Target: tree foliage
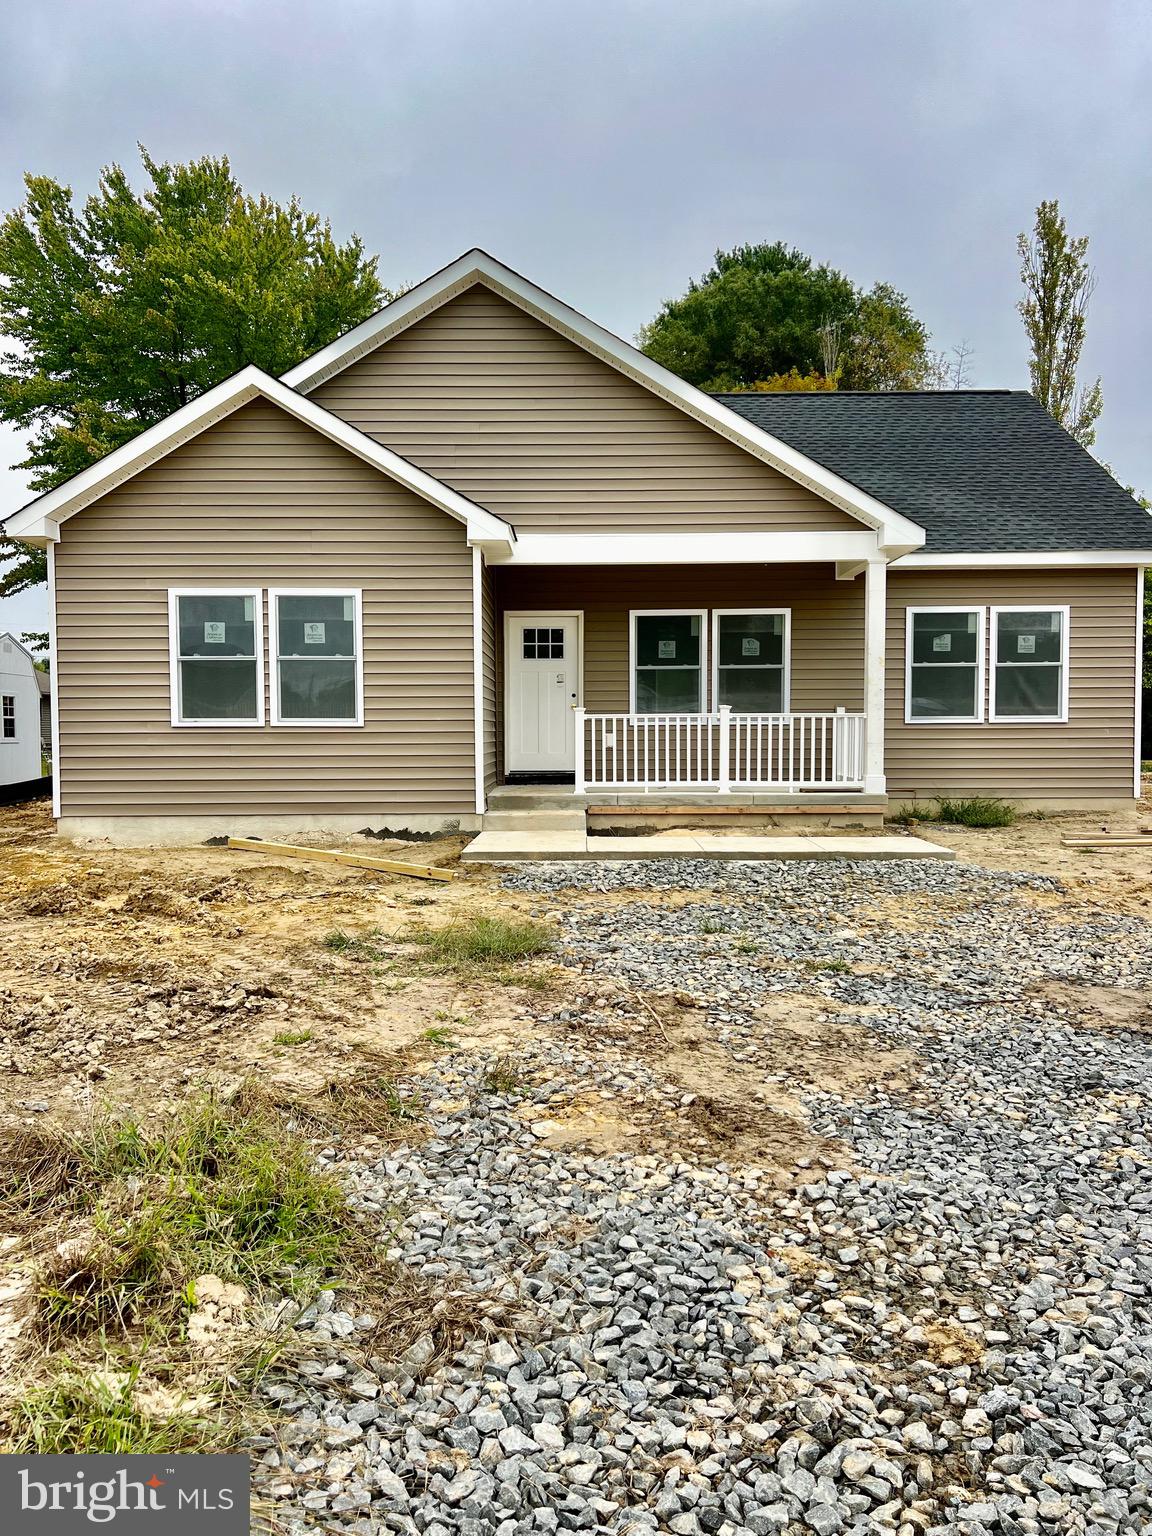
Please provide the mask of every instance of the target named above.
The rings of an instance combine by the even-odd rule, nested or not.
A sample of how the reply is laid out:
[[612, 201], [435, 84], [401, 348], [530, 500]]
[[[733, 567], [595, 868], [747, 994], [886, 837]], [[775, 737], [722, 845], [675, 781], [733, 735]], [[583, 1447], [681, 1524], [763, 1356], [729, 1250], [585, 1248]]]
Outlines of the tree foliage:
[[889, 284], [879, 283], [865, 292], [844, 274], [780, 242], [717, 251], [713, 267], [679, 298], [668, 300], [638, 338], [646, 354], [697, 385], [710, 390], [743, 390], [778, 376], [837, 375], [842, 388], [872, 390], [920, 387], [928, 369], [928, 332], [912, 313], [906, 298]]
[[1025, 296], [1017, 303], [1031, 347], [1030, 370], [1033, 392], [1044, 407], [1086, 449], [1095, 443], [1095, 425], [1103, 406], [1101, 381], [1077, 385], [1077, 373], [1086, 332], [1087, 310], [1096, 279], [1087, 261], [1088, 236], [1070, 238], [1056, 199], [1039, 204], [1031, 237], [1022, 231], [1017, 239]]
[[[177, 164], [159, 163], [140, 148], [149, 185], [139, 194], [118, 164], [103, 169], [97, 190], [77, 208], [71, 189], [46, 176], [26, 176], [26, 201], [0, 221], [0, 330], [14, 343], [0, 355], [0, 417], [31, 434], [30, 455], [19, 467], [30, 470], [37, 490], [53, 487], [250, 362], [276, 376], [370, 315], [387, 296], [358, 237], [338, 244], [328, 223], [293, 199], [286, 204], [245, 193], [224, 156]], [[43, 554], [8, 542], [6, 553], [17, 560], [0, 579], [0, 594], [16, 592], [45, 579]]]

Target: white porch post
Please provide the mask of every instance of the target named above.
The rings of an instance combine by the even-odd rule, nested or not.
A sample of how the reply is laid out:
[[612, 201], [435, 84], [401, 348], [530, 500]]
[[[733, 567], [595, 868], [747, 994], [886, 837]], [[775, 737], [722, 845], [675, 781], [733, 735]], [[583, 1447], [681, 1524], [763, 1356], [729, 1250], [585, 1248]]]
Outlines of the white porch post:
[[884, 746], [886, 613], [886, 560], [869, 558], [865, 572], [865, 725], [864, 792], [871, 794], [886, 793]]
[[574, 795], [582, 795], [586, 789], [585, 749], [586, 715], [584, 707], [575, 707], [573, 711], [574, 723]]

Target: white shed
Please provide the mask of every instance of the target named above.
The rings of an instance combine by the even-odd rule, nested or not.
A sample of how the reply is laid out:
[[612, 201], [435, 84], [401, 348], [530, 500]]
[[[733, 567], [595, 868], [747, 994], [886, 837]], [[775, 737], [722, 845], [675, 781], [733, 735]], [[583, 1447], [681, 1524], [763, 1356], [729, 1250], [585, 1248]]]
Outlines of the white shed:
[[11, 633], [0, 633], [0, 786], [38, 779], [41, 775], [41, 693], [31, 655]]

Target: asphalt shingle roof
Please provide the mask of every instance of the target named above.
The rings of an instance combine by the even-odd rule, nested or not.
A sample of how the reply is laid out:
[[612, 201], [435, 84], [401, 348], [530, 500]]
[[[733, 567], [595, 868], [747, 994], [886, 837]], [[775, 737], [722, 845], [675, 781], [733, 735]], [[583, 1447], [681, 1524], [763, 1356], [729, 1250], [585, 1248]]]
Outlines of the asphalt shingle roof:
[[714, 396], [729, 408], [927, 529], [926, 552], [955, 553], [1073, 550], [1152, 550], [1152, 519], [1097, 461], [1058, 426], [1028, 391], [975, 390], [930, 392], [726, 393]]

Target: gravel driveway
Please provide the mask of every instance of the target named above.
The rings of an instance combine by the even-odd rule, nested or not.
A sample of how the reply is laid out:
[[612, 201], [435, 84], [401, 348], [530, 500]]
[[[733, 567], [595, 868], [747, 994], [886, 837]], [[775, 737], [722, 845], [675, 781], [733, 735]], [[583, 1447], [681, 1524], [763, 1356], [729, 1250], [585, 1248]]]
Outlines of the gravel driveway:
[[[369, 1210], [404, 1209], [395, 1255], [440, 1286], [521, 1310], [520, 1325], [427, 1372], [428, 1341], [419, 1341], [402, 1367], [366, 1363], [354, 1340], [368, 1322], [322, 1307], [303, 1324], [318, 1343], [331, 1338], [324, 1377], [274, 1389], [293, 1418], [286, 1451], [268, 1450], [262, 1484], [308, 1524], [448, 1536], [653, 1529], [689, 1536], [816, 1532], [1106, 1533], [1152, 1531], [1152, 1026], [1142, 994], [1152, 983], [1152, 926], [1067, 901], [1054, 879], [951, 864], [685, 863], [531, 867], [504, 877], [561, 923], [565, 963], [581, 974], [559, 1006], [545, 998], [511, 1084], [473, 1053], [448, 1053], [423, 1082], [433, 1136], [371, 1165], [339, 1157], [354, 1199]], [[709, 1102], [671, 1069], [678, 1041], [659, 1004], [671, 994], [702, 1023], [709, 1070], [730, 1076], [750, 1122], [770, 1119], [772, 1103], [800, 1103], [804, 1122], [793, 1149], [759, 1161], [708, 1152]], [[843, 1041], [840, 1084], [790, 1062], [780, 1037], [799, 995]], [[705, 1151], [652, 1139], [661, 1122], [683, 1127], [695, 1114]]]

